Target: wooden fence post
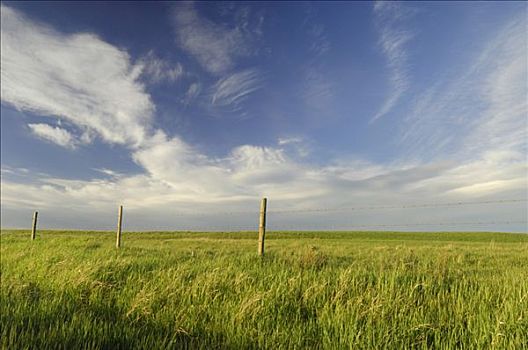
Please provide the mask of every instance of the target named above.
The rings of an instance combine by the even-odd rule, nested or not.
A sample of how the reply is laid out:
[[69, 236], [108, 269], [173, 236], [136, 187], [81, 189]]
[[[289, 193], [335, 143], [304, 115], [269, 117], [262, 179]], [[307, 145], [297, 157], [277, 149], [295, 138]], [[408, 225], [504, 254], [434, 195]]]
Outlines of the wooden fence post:
[[116, 243], [116, 248], [120, 248], [121, 244], [122, 223], [123, 208], [122, 204], [120, 207], [119, 205], [118, 216], [117, 232]]
[[31, 236], [31, 240], [35, 240], [36, 236], [37, 221], [38, 215], [38, 211], [35, 211], [33, 216], [32, 227]]
[[261, 202], [260, 210], [259, 229], [258, 255], [263, 257], [264, 253], [265, 232], [266, 230], [266, 216], [267, 198], [263, 198]]

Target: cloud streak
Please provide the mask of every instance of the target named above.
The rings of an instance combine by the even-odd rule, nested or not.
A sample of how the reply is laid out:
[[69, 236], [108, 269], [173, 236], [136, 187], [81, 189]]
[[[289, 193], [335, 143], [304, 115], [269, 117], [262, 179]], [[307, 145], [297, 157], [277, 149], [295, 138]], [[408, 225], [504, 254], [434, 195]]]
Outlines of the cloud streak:
[[189, 86], [186, 92], [181, 100], [182, 103], [187, 106], [188, 105], [200, 94], [201, 89], [201, 85], [196, 82], [192, 82]]
[[233, 67], [234, 61], [237, 57], [248, 55], [250, 51], [250, 44], [248, 38], [248, 32], [242, 27], [235, 26], [230, 28], [216, 23], [200, 15], [195, 8], [194, 3], [186, 2], [177, 4], [174, 10], [174, 22], [177, 39], [178, 44], [186, 51], [196, 58], [203, 68], [209, 72], [215, 74], [222, 74], [229, 70]]
[[409, 12], [398, 2], [379, 1], [374, 4], [373, 10], [379, 33], [379, 45], [386, 58], [389, 71], [389, 88], [390, 92], [378, 111], [370, 120], [371, 123], [388, 114], [397, 103], [409, 87], [409, 75], [407, 67], [408, 55], [406, 46], [413, 36], [411, 32], [404, 27], [403, 22], [409, 16]]
[[141, 76], [148, 82], [154, 84], [164, 82], [173, 83], [181, 78], [184, 72], [181, 64], [179, 63], [172, 64], [156, 56], [152, 50], [146, 55], [140, 59], [135, 68], [137, 70], [141, 70]]
[[41, 123], [34, 124], [27, 124], [33, 134], [40, 138], [51, 142], [63, 147], [73, 149], [75, 148], [78, 142], [76, 141], [74, 136], [67, 130], [57, 126], [53, 127], [47, 124]]
[[257, 69], [249, 69], [234, 73], [218, 80], [212, 88], [211, 104], [216, 107], [224, 108], [232, 112], [239, 112], [243, 109], [243, 104], [253, 93], [262, 88], [263, 80]]

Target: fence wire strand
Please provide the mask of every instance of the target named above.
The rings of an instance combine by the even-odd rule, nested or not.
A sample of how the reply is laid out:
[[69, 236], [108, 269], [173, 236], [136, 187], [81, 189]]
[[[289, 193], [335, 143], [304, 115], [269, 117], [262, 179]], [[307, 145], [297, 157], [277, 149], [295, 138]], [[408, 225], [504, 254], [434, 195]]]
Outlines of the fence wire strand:
[[[315, 225], [310, 225], [304, 228], [303, 225], [286, 225], [270, 223], [267, 228], [268, 232], [292, 231], [339, 230], [370, 229], [388, 228], [409, 227], [429, 227], [433, 226], [444, 227], [471, 226], [488, 226], [510, 224], [528, 224], [526, 220], [508, 220], [504, 221], [491, 221], [437, 222], [406, 223], [384, 224], [348, 224], [319, 226]], [[189, 226], [178, 228], [172, 228], [168, 231], [183, 232], [206, 232], [210, 231], [221, 232], [258, 232], [258, 224], [253, 225], [227, 225], [205, 226]], [[149, 229], [148, 232], [167, 231], [167, 228]]]
[[[409, 222], [380, 224], [362, 223], [369, 220], [365, 217], [359, 216], [355, 219], [357, 223], [351, 222], [352, 218], [341, 217], [337, 220], [332, 219], [325, 224], [314, 222], [309, 215], [306, 220], [296, 214], [311, 213], [322, 213], [395, 209], [430, 208], [454, 208], [462, 206], [479, 205], [527, 203], [528, 199], [515, 199], [505, 199], [474, 201], [466, 201], [435, 203], [416, 203], [385, 205], [367, 205], [351, 207], [329, 208], [285, 209], [270, 210], [266, 212], [268, 222], [267, 231], [279, 231], [352, 230], [359, 229], [374, 230], [386, 228], [439, 227], [475, 226], [479, 227], [501, 225], [523, 225], [522, 231], [528, 231], [528, 218], [514, 218], [507, 220], [498, 220], [489, 216], [490, 221], [469, 221], [453, 222], [447, 217], [445, 221], [431, 222]], [[205, 232], [209, 231], [220, 232], [258, 232], [258, 210], [244, 211], [192, 212], [174, 212], [170, 215], [175, 218], [188, 218], [171, 220], [173, 222], [155, 227], [146, 228], [148, 232], [163, 231], [196, 232]], [[141, 222], [141, 215], [133, 215], [132, 226], [145, 226]], [[227, 216], [216, 220], [210, 218], [217, 215]], [[128, 221], [125, 213], [125, 227], [128, 226]], [[233, 215], [246, 215], [242, 218]], [[286, 214], [294, 214], [289, 218]], [[111, 226], [108, 230], [114, 230]], [[199, 218], [209, 218], [201, 220]], [[334, 225], [330, 222], [334, 220]]]
[[[324, 227], [329, 227], [330, 230], [335, 229], [345, 230], [349, 229], [360, 228], [369, 228], [373, 229], [378, 228], [401, 227], [416, 227], [439, 226], [445, 227], [450, 226], [489, 226], [505, 224], [527, 224], [526, 220], [510, 220], [506, 221], [489, 221], [485, 222], [481, 221], [473, 222], [452, 222], [448, 223], [444, 222], [418, 223], [410, 223], [388, 224], [362, 224], [340, 225], [334, 226], [332, 225]], [[270, 228], [269, 231], [294, 230], [301, 230], [298, 225], [294, 226], [290, 225], [288, 226], [277, 226], [277, 228]], [[312, 229], [321, 229], [316, 227], [315, 227]]]
[[[378, 206], [374, 205], [367, 205], [350, 207], [324, 208], [289, 209], [271, 209], [267, 210], [267, 214], [288, 214], [305, 213], [328, 212], [360, 211], [367, 210], [407, 209], [428, 208], [438, 208], [445, 207], [445, 208], [462, 206], [475, 205], [501, 204], [514, 203], [524, 203], [528, 202], [528, 199], [501, 199], [499, 200], [473, 201], [442, 202], [444, 203], [425, 203], [390, 205], [382, 205]], [[206, 212], [173, 212], [171, 215], [175, 217], [186, 217], [191, 216], [200, 217], [204, 217], [220, 215], [230, 216], [235, 215], [255, 215], [256, 211], [245, 210], [243, 211], [228, 211]]]
[[367, 210], [390, 209], [400, 209], [423, 208], [452, 207], [470, 205], [497, 204], [527, 202], [528, 199], [505, 199], [501, 200], [478, 201], [466, 202], [456, 202], [434, 203], [412, 204], [397, 205], [375, 206], [341, 207], [343, 208], [325, 208], [305, 209], [283, 210], [271, 210], [267, 213], [278, 214], [320, 212], [333, 212], [344, 211]]

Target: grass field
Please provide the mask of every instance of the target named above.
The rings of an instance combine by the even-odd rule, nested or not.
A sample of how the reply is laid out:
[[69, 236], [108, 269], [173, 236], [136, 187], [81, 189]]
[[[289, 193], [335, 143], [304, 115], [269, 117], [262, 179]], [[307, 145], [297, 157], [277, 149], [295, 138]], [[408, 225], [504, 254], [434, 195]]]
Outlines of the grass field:
[[230, 348], [295, 349], [316, 348], [339, 349], [457, 348], [470, 349], [528, 349], [528, 235], [497, 233], [391, 233], [359, 232], [267, 233], [265, 258], [257, 258], [257, 233], [124, 233], [122, 250], [114, 249], [115, 235], [109, 232], [89, 232], [43, 231], [31, 242], [27, 231], [3, 231], [1, 237], [1, 291], [0, 334], [3, 349], [100, 349]]

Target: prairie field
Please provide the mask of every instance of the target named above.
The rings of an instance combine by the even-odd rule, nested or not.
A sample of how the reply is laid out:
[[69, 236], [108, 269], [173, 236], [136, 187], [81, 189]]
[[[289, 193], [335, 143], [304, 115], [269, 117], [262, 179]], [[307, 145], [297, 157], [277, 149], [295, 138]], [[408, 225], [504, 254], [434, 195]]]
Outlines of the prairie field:
[[1, 234], [1, 262], [0, 341], [3, 349], [181, 349], [402, 349], [415, 348], [453, 349], [528, 349], [528, 235], [500, 233], [304, 232], [268, 232], [266, 236], [266, 255], [257, 257], [257, 234], [253, 232], [224, 233], [156, 232], [125, 232], [121, 249], [115, 249], [115, 234], [111, 232], [61, 231], [39, 231], [35, 241], [31, 241], [29, 231], [3, 230]]

